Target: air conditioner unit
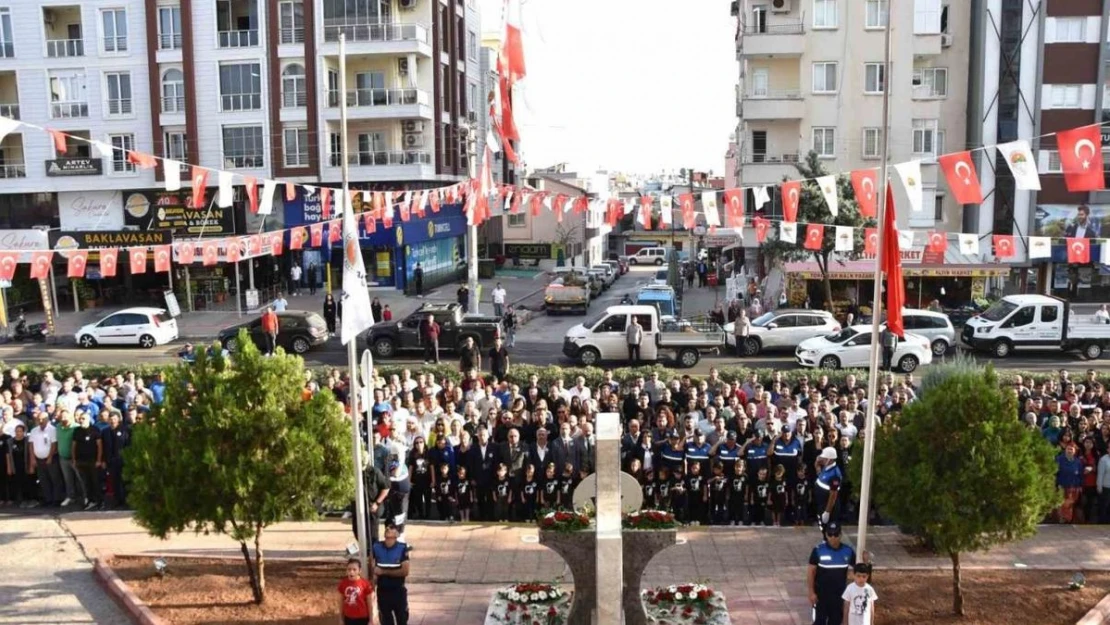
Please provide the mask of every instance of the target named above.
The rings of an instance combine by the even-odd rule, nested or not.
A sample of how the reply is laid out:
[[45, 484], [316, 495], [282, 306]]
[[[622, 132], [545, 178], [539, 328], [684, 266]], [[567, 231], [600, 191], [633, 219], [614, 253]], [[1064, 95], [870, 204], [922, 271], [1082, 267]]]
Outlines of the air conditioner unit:
[[420, 120], [404, 120], [402, 123], [403, 133], [407, 134], [420, 133], [424, 132], [424, 122]]
[[407, 75], [409, 71], [409, 65], [408, 58], [403, 57], [398, 59], [398, 73], [401, 75]]
[[417, 0], [398, 0], [398, 6], [400, 10], [413, 10], [416, 8]]
[[419, 148], [424, 146], [424, 133], [407, 133], [403, 135], [403, 149], [410, 149]]
[[946, 33], [942, 33], [941, 38], [941, 47], [950, 47], [953, 42], [953, 35]]
[[792, 0], [772, 0], [771, 7], [771, 11], [774, 13], [789, 13], [792, 9]]

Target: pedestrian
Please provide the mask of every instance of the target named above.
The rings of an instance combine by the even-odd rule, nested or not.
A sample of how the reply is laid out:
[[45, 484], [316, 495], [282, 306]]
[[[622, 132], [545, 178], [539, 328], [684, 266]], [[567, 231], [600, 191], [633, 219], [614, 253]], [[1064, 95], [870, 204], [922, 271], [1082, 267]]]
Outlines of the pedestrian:
[[35, 475], [30, 463], [33, 455], [28, 448], [29, 443], [26, 434], [26, 426], [18, 421], [12, 436], [7, 443], [7, 454], [6, 461], [9, 480], [10, 496], [14, 504], [22, 508], [39, 506], [34, 500]]
[[849, 584], [842, 595], [843, 603], [843, 621], [847, 625], [872, 625], [875, 617], [875, 604], [877, 600], [877, 594], [869, 583], [872, 568], [869, 563], [864, 562], [855, 564], [853, 571], [854, 583]]
[[695, 275], [695, 270], [693, 266], [689, 264], [687, 264], [685, 272], [686, 276], [687, 286], [691, 289], [693, 286]]
[[499, 281], [492, 291], [491, 296], [494, 309], [494, 315], [498, 317], [502, 317], [504, 313], [504, 307], [506, 300], [507, 294], [501, 283]]
[[837, 464], [838, 456], [836, 449], [832, 447], [825, 447], [815, 462], [817, 477], [815, 483], [814, 497], [816, 508], [822, 528], [827, 528], [830, 524], [839, 522], [840, 499], [839, 494], [843, 476]]
[[841, 530], [839, 524], [834, 522], [825, 527], [825, 540], [814, 547], [810, 555], [807, 573], [808, 598], [813, 608], [814, 625], [841, 625], [843, 616], [843, 596], [847, 587], [848, 569], [856, 565], [856, 555], [853, 548], [841, 542]]
[[515, 346], [516, 314], [513, 306], [509, 305], [502, 320], [507, 339], [507, 343], [510, 348]]
[[492, 375], [498, 380], [505, 380], [509, 371], [510, 361], [508, 350], [503, 344], [502, 337], [498, 336], [494, 340], [494, 344], [489, 352], [489, 356]]
[[464, 340], [462, 347], [458, 349], [460, 360], [460, 372], [466, 374], [472, 370], [481, 371], [481, 355], [474, 341], [473, 337], [467, 336]]
[[339, 585], [341, 625], [370, 625], [372, 611], [371, 606], [371, 598], [373, 594], [373, 584], [361, 576], [361, 564], [358, 558], [349, 558], [346, 567], [346, 577], [340, 581]]
[[382, 314], [383, 312], [383, 308], [379, 298], [375, 297], [372, 301], [371, 306], [371, 310], [373, 318], [375, 322], [379, 322], [383, 320]]
[[464, 283], [459, 288], [456, 293], [456, 298], [459, 305], [463, 308], [464, 312], [467, 311], [469, 302], [469, 287]]
[[393, 316], [389, 305], [387, 303], [381, 313], [382, 314], [381, 321], [387, 322], [392, 320]]
[[310, 295], [315, 296], [317, 288], [318, 266], [315, 262], [311, 262], [308, 268], [307, 279]]
[[898, 341], [897, 335], [888, 327], [884, 327], [881, 337], [883, 364], [883, 369], [887, 371], [891, 371], [895, 351]]
[[288, 306], [288, 301], [280, 291], [272, 304], [273, 310], [277, 312], [283, 312], [287, 310]]
[[440, 325], [435, 320], [433, 314], [429, 314], [420, 322], [419, 334], [423, 351], [423, 356], [424, 364], [434, 363], [439, 365], [439, 338], [441, 331]]
[[643, 338], [643, 329], [637, 317], [633, 315], [626, 332], [626, 340], [628, 348], [628, 358], [631, 363], [635, 364], [639, 362], [640, 356], [640, 349]]
[[1099, 522], [1105, 524], [1110, 523], [1110, 452], [1102, 455], [1098, 463], [1097, 472], [1097, 483], [1096, 488], [1098, 500], [1099, 516]]
[[40, 501], [43, 506], [51, 507], [59, 504], [65, 499], [65, 490], [57, 452], [57, 440], [56, 429], [49, 422], [47, 413], [39, 412], [36, 417], [37, 426], [28, 435], [31, 451], [29, 459], [29, 472], [37, 476], [41, 492]]
[[1094, 315], [1094, 322], [1098, 324], [1110, 324], [1110, 311], [1106, 304], [1102, 304]]
[[737, 358], [745, 355], [745, 350], [750, 336], [751, 326], [751, 321], [745, 310], [740, 310], [739, 316], [734, 323], [734, 338]]
[[331, 293], [326, 294], [323, 306], [323, 314], [327, 327], [330, 336], [334, 336], [336, 331], [336, 324], [339, 313], [339, 306]]
[[106, 465], [109, 485], [116, 507], [126, 507], [126, 487], [122, 478], [123, 464], [123, 452], [130, 444], [130, 430], [123, 426], [121, 413], [114, 408], [109, 411], [109, 429], [102, 433], [102, 438], [104, 450], [104, 461]]
[[99, 429], [90, 423], [89, 414], [79, 411], [79, 422], [80, 426], [74, 433], [72, 440], [72, 463], [80, 478], [85, 497], [85, 510], [88, 511], [102, 508], [103, 503], [102, 487], [100, 477], [100, 470], [105, 468], [102, 437]]
[[302, 278], [302, 269], [299, 263], [294, 261], [290, 270], [290, 284], [289, 291], [292, 296], [297, 296]]
[[80, 428], [79, 424], [74, 421], [69, 410], [62, 409], [59, 414], [59, 418], [55, 426], [58, 443], [59, 466], [61, 470], [65, 489], [65, 497], [60, 506], [65, 507], [81, 501], [86, 497], [82, 488], [82, 484], [72, 457], [72, 445], [75, 432]]
[[279, 319], [274, 307], [269, 307], [263, 314], [261, 318], [261, 326], [266, 339], [264, 355], [272, 355], [276, 349], [278, 336], [280, 329]]
[[409, 573], [409, 556], [407, 544], [398, 541], [399, 533], [396, 527], [386, 527], [383, 541], [374, 543], [372, 552], [374, 561], [374, 578], [377, 588], [377, 603], [381, 625], [408, 625], [408, 606], [405, 579]]
[[423, 289], [424, 271], [420, 262], [418, 262], [413, 272], [413, 277], [415, 293], [418, 297], [423, 297]]
[[390, 484], [385, 507], [386, 523], [387, 527], [394, 527], [398, 532], [400, 541], [405, 542], [404, 532], [412, 487], [407, 468], [395, 458], [391, 458], [388, 465]]
[[[366, 466], [363, 473], [364, 495], [366, 504], [365, 513], [365, 520], [368, 529], [367, 537], [371, 545], [378, 541], [379, 519], [385, 501], [389, 493], [390, 481], [375, 463], [375, 466]], [[357, 539], [358, 536], [359, 519], [357, 517], [357, 508], [352, 503], [352, 510], [355, 514], [352, 524], [352, 529]]]

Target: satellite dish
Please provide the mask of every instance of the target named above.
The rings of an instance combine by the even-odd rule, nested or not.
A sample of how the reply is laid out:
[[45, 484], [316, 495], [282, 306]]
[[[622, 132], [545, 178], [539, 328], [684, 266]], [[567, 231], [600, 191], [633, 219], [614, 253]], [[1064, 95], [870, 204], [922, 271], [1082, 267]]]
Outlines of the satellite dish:
[[[631, 513], [642, 509], [643, 495], [639, 482], [631, 474], [620, 472], [621, 504], [622, 513]], [[579, 510], [587, 506], [596, 510], [597, 480], [596, 474], [591, 474], [582, 480], [574, 492], [573, 499], [574, 509]]]

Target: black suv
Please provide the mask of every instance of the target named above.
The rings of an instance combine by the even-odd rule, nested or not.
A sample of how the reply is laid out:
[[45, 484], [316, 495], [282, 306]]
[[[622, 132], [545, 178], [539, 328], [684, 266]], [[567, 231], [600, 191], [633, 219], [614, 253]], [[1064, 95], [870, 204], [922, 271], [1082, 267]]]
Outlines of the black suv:
[[400, 351], [413, 351], [422, 350], [420, 324], [430, 313], [441, 327], [439, 346], [441, 350], [457, 350], [468, 337], [472, 338], [479, 349], [492, 345], [496, 336], [501, 336], [503, 331], [500, 319], [494, 316], [464, 315], [458, 303], [440, 304], [425, 303], [414, 312], [402, 320], [377, 323], [368, 331], [367, 344], [377, 358], [392, 358]]
[[[286, 311], [277, 313], [279, 321], [277, 345], [292, 353], [303, 355], [316, 346], [326, 343], [329, 337], [325, 320], [318, 313], [305, 311]], [[262, 349], [266, 346], [260, 316], [255, 319], [226, 328], [219, 332], [218, 341], [230, 352], [236, 351], [239, 330], [246, 328], [256, 346]]]

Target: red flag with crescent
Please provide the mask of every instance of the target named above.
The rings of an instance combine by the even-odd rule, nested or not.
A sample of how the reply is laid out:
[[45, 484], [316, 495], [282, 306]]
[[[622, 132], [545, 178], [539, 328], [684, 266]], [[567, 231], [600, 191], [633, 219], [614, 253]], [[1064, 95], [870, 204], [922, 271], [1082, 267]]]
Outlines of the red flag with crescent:
[[567, 195], [563, 194], [557, 194], [553, 203], [553, 210], [558, 213], [562, 213], [566, 204], [569, 199]]
[[177, 249], [178, 263], [188, 265], [193, 263], [195, 259], [195, 247], [193, 243], [190, 242], [186, 243], [178, 243], [176, 246]]
[[226, 252], [226, 258], [228, 262], [235, 263], [240, 261], [242, 254], [242, 239], [238, 237], [234, 237], [225, 240]]
[[534, 217], [539, 217], [543, 200], [546, 193], [541, 191], [533, 194], [530, 200], [531, 215]]
[[926, 248], [927, 251], [938, 254], [944, 254], [948, 247], [947, 234], [944, 232], [936, 231], [932, 231], [928, 233]]
[[993, 235], [992, 237], [996, 258], [1010, 258], [1014, 257], [1016, 253], [1014, 235]]
[[152, 169], [156, 167], [157, 163], [157, 159], [152, 155], [134, 151], [127, 151], [127, 161], [141, 169]]
[[855, 195], [860, 208], [861, 217], [877, 218], [877, 180], [876, 171], [872, 169], [851, 171], [850, 177]]
[[865, 228], [864, 241], [864, 253], [872, 256], [877, 255], [878, 249], [878, 228]]
[[100, 269], [102, 277], [112, 277], [116, 276], [118, 263], [118, 254], [119, 250], [116, 248], [104, 249], [99, 251], [100, 257]]
[[806, 230], [806, 236], [804, 244], [804, 248], [814, 251], [819, 251], [823, 245], [824, 224], [808, 224]]
[[341, 240], [342, 236], [342, 224], [341, 220], [333, 220], [328, 223], [328, 244], [330, 245]]
[[983, 202], [983, 195], [979, 180], [971, 158], [970, 150], [939, 156], [938, 162], [945, 175], [949, 187], [959, 204], [974, 204]]
[[283, 252], [283, 233], [279, 231], [268, 234], [269, 240], [268, 242], [271, 248], [271, 254], [275, 256], [280, 256]]
[[286, 201], [293, 202], [296, 198], [296, 191], [295, 184], [291, 182], [285, 182], [285, 195]]
[[1105, 188], [1101, 142], [1100, 125], [1089, 125], [1078, 128], [1057, 132], [1057, 139], [1061, 167], [1064, 174], [1066, 186], [1069, 192], [1078, 192], [1100, 190]]
[[191, 171], [192, 193], [192, 207], [196, 209], [204, 209], [208, 176], [210, 171], [204, 168], [193, 166]]
[[755, 230], [757, 242], [761, 244], [765, 242], [770, 225], [769, 221], [762, 217], [757, 216], [753, 218], [753, 226]]
[[322, 218], [326, 220], [330, 218], [331, 208], [331, 189], [327, 187], [320, 187], [321, 211]]
[[642, 204], [640, 208], [640, 216], [643, 228], [646, 230], [652, 230], [652, 211], [650, 206], [646, 206]]
[[172, 262], [172, 246], [167, 244], [153, 247], [154, 261], [154, 268], [156, 273], [167, 273], [170, 271]]
[[323, 240], [323, 228], [324, 224], [322, 222], [318, 222], [310, 226], [310, 247], [321, 247]]
[[245, 187], [249, 202], [249, 207], [252, 214], [257, 214], [259, 205], [258, 192], [258, 182], [256, 178], [251, 177], [247, 177], [245, 181]]
[[[432, 213], [438, 213], [440, 209], [440, 204], [441, 200], [440, 198], [441, 190], [434, 190], [430, 193], [429, 202]], [[515, 196], [514, 199], [515, 202]]]
[[52, 129], [47, 129], [47, 131], [53, 139], [54, 147], [59, 156], [64, 156], [67, 152], [66, 135], [60, 131]]
[[13, 280], [19, 262], [20, 252], [0, 252], [0, 280], [10, 281]]
[[905, 335], [902, 310], [905, 303], [905, 282], [904, 284], [896, 221], [895, 206], [892, 185], [887, 184], [886, 189], [886, 208], [884, 212], [883, 235], [883, 246], [881, 262], [881, 269], [885, 274], [887, 297], [886, 305], [887, 327], [894, 334], [904, 339]]
[[69, 256], [67, 266], [67, 277], [72, 278], [84, 278], [87, 264], [88, 254], [88, 250], [74, 250], [68, 252]]
[[219, 259], [219, 241], [207, 241], [202, 246], [202, 262], [203, 266], [213, 266], [217, 264]]
[[731, 228], [739, 228], [743, 226], [744, 216], [744, 189], [736, 188], [738, 189], [729, 189], [724, 192], [727, 226]]
[[31, 253], [31, 262], [30, 277], [33, 279], [45, 279], [49, 276], [53, 251], [39, 251]]
[[1073, 237], [1066, 239], [1068, 264], [1088, 264], [1091, 262], [1090, 251], [1090, 241], [1086, 238]]
[[290, 250], [299, 250], [303, 249], [304, 244], [306, 237], [305, 227], [296, 227], [290, 230]]
[[363, 218], [363, 222], [364, 228], [367, 234], [373, 234], [376, 230], [376, 219], [374, 214], [371, 210], [371, 212], [364, 213]]
[[138, 247], [129, 249], [129, 266], [131, 274], [143, 274], [146, 272], [147, 258], [147, 247]]
[[695, 199], [693, 193], [686, 193], [678, 196], [681, 212], [683, 219], [684, 228], [688, 230], [693, 230], [696, 224], [695, 205]]
[[782, 184], [781, 189], [783, 210], [784, 214], [784, 221], [789, 223], [797, 221], [797, 217], [800, 201], [801, 185], [800, 181], [790, 181]]
[[262, 236], [257, 234], [248, 236], [246, 240], [246, 249], [247, 255], [253, 257], [261, 254], [262, 250]]

